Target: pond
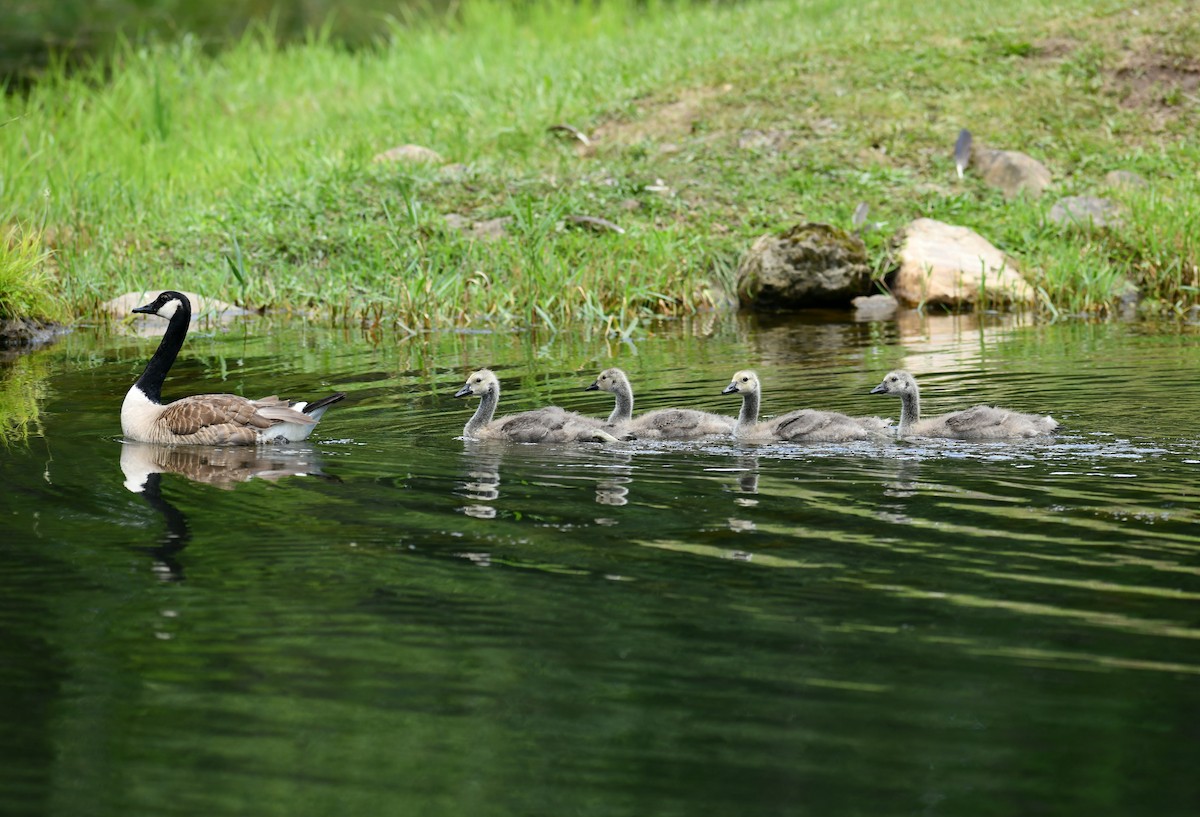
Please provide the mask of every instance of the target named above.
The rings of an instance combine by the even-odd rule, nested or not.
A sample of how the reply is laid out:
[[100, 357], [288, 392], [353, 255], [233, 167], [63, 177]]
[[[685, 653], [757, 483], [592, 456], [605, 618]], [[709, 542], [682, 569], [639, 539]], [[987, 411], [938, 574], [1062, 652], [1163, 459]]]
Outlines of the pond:
[[[168, 398], [205, 390], [310, 398], [345, 390], [308, 443], [255, 450], [154, 450], [120, 442], [120, 400], [154, 348], [161, 320], [145, 335], [81, 328], [52, 347], [0, 365], [0, 406], [5, 414], [0, 559], [0, 811], [6, 814], [886, 815], [1188, 815], [1200, 809], [1200, 503], [1200, 328], [1193, 325], [1038, 323], [1011, 318], [903, 315], [896, 321], [856, 323], [841, 314], [765, 319], [713, 315], [656, 326], [635, 341], [524, 333], [446, 333], [405, 338], [266, 319], [193, 330], [163, 392]], [[553, 403], [600, 416], [611, 410], [611, 395], [583, 390], [603, 367], [621, 365], [635, 382], [639, 410], [682, 404], [735, 414], [737, 398], [719, 394], [736, 368], [755, 367], [764, 380], [764, 415], [807, 406], [897, 417], [898, 401], [867, 394], [890, 368], [907, 367], [920, 376], [927, 413], [987, 402], [1056, 415], [1061, 435], [1006, 444], [950, 441], [742, 445], [726, 440], [542, 447], [467, 443], [458, 436], [474, 405], [451, 397], [470, 370], [487, 364], [502, 378], [501, 413]]]

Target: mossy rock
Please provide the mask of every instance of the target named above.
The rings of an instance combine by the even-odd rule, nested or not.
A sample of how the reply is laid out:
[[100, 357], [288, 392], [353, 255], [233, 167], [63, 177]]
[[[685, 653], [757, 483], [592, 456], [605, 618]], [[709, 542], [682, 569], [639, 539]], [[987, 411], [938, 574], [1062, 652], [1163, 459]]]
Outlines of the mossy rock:
[[820, 223], [806, 223], [794, 226], [780, 234], [766, 234], [757, 239], [739, 265], [737, 283], [739, 301], [743, 307], [759, 310], [787, 310], [820, 307], [848, 306], [854, 298], [869, 293], [871, 272], [865, 245], [860, 238], [832, 225]]

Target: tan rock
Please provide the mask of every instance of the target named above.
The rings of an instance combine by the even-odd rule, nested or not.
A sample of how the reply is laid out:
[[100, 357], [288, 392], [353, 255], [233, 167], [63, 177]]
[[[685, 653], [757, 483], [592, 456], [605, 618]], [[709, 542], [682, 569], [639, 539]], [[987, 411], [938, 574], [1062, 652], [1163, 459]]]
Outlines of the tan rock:
[[971, 154], [970, 163], [980, 175], [985, 183], [1002, 191], [1006, 197], [1012, 198], [1023, 192], [1035, 197], [1039, 196], [1053, 183], [1050, 171], [1041, 163], [1026, 154], [1016, 151], [975, 149]]
[[912, 222], [904, 229], [898, 254], [900, 265], [892, 286], [893, 293], [901, 303], [912, 306], [940, 304], [956, 307], [978, 303], [984, 291], [988, 303], [1026, 303], [1034, 301], [1034, 291], [1002, 252], [972, 230], [922, 217]]
[[404, 144], [390, 149], [374, 156], [372, 161], [378, 163], [391, 162], [441, 164], [445, 161], [441, 155], [429, 148], [412, 144]]
[[[192, 321], [205, 317], [223, 320], [248, 314], [242, 307], [192, 292], [182, 291], [192, 304]], [[131, 292], [123, 294], [101, 304], [99, 309], [103, 312], [118, 318], [123, 318], [127, 316], [142, 317], [131, 312], [134, 308], [151, 302], [164, 290], [154, 289], [140, 292]]]

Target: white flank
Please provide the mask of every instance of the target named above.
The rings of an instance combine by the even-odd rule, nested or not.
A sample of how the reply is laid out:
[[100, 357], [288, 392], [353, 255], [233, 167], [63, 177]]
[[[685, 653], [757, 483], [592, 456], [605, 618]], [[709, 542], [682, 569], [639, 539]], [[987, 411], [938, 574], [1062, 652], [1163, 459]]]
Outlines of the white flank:
[[153, 442], [153, 425], [164, 410], [164, 405], [152, 401], [138, 386], [134, 385], [128, 391], [122, 405], [121, 414], [122, 433], [127, 439], [142, 442]]

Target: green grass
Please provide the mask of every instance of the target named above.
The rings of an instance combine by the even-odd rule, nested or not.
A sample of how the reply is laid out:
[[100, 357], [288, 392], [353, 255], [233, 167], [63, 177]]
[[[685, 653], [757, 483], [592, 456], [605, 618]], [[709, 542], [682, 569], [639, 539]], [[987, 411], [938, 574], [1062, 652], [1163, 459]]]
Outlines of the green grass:
[[62, 321], [68, 319], [68, 310], [56, 291], [54, 276], [49, 267], [50, 253], [43, 249], [40, 233], [14, 226], [6, 235], [0, 234], [0, 319], [29, 318], [44, 322]]
[[[78, 313], [122, 291], [172, 286], [246, 303], [419, 330], [434, 326], [591, 325], [628, 333], [645, 316], [689, 313], [726, 302], [738, 257], [757, 235], [807, 219], [847, 224], [859, 200], [871, 203], [869, 248], [882, 275], [888, 268], [888, 236], [914, 217], [929, 216], [973, 227], [1012, 256], [1044, 295], [1042, 308], [1056, 314], [1105, 313], [1115, 304], [1126, 280], [1143, 290], [1150, 309], [1180, 312], [1196, 302], [1198, 202], [1197, 91], [1188, 83], [1200, 13], [1165, 0], [1143, 4], [1136, 18], [1117, 0], [994, 0], [694, 4], [610, 2], [508, 4], [497, 0], [469, 0], [454, 19], [391, 27], [378, 46], [352, 52], [319, 36], [286, 48], [255, 32], [213, 58], [188, 41], [151, 47], [126, 46], [89, 71], [50, 73], [27, 94], [0, 99], [0, 220], [44, 224], [59, 265], [60, 290]], [[1051, 167], [1058, 189], [1042, 200], [1007, 202], [973, 178], [957, 181], [950, 153], [957, 130], [965, 125], [986, 145], [1025, 150]], [[1096, 236], [1058, 228], [1045, 218], [1057, 194], [1095, 191], [1106, 170], [1133, 169], [1153, 180], [1152, 193], [1126, 197], [1127, 227]], [[402, 142], [433, 147], [454, 166], [376, 164], [373, 155]], [[477, 221], [510, 217], [508, 234], [496, 241], [476, 240], [446, 225], [448, 213]], [[565, 216], [583, 214], [618, 222], [624, 235], [595, 233], [571, 225]], [[566, 121], [597, 137], [590, 152], [545, 130]]]

